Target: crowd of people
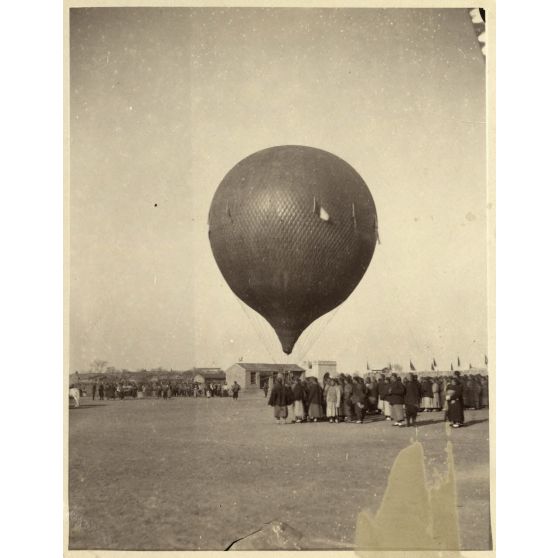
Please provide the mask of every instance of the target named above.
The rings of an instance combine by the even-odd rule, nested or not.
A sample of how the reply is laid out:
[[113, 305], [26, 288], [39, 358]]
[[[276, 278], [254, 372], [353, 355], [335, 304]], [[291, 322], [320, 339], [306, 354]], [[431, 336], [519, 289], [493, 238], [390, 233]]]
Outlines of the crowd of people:
[[[219, 397], [231, 397], [237, 400], [240, 388], [236, 381], [232, 385], [217, 383], [186, 382], [180, 381], [158, 381], [142, 383], [118, 381], [97, 381], [88, 386], [93, 400], [112, 400], [130, 398], [156, 398], [168, 400], [174, 397], [204, 397], [208, 398]], [[83, 389], [79, 390], [83, 396]]]
[[[440, 376], [419, 378], [412, 373], [402, 376], [385, 369], [381, 375], [364, 377], [341, 374], [333, 379], [326, 374], [321, 385], [316, 377], [302, 378], [286, 378], [281, 374], [277, 375], [269, 393], [268, 404], [273, 407], [276, 422], [284, 425], [289, 417], [292, 423], [327, 421], [331, 423], [350, 422], [362, 424], [366, 415], [381, 415], [395, 426], [411, 426], [415, 424], [419, 412], [444, 412], [446, 420], [456, 429], [464, 424], [464, 410], [488, 407], [488, 378], [480, 375], [462, 375], [459, 371], [448, 377]], [[267, 398], [269, 386], [264, 386], [264, 394]]]

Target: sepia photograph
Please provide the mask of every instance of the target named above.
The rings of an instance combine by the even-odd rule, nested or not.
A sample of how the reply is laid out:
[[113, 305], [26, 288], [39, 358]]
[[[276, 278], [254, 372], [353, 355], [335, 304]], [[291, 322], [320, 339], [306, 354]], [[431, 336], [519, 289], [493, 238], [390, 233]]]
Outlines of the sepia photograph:
[[407, 552], [406, 556], [462, 556], [479, 551], [492, 556], [494, 523], [494, 186], [492, 182], [493, 50], [494, 8], [447, 2], [436, 7], [399, 7], [396, 3], [302, 2], [220, 6], [156, 3], [149, 7], [68, 2], [65, 6], [65, 308], [65, 556], [107, 551], [295, 551]]

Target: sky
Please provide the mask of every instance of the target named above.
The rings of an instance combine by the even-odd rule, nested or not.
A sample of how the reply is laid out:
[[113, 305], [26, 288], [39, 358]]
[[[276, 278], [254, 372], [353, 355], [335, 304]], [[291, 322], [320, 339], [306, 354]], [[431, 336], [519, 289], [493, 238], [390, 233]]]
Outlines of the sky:
[[[433, 357], [441, 370], [457, 364], [481, 366], [487, 351], [487, 209], [485, 167], [485, 64], [467, 9], [88, 8], [70, 10], [69, 283], [69, 370], [88, 371], [96, 358], [129, 370], [157, 368], [228, 367], [242, 357], [245, 362], [301, 362], [314, 359], [337, 360], [339, 371], [354, 372], [398, 362], [407, 370], [411, 359], [418, 369], [429, 369]], [[234, 296], [215, 265], [207, 234], [207, 218], [213, 194], [226, 173], [243, 158], [260, 149], [281, 144], [310, 145], [336, 154], [356, 169], [370, 188], [377, 208], [381, 242], [362, 281], [345, 303], [310, 326], [289, 358], [283, 354], [271, 326]]]

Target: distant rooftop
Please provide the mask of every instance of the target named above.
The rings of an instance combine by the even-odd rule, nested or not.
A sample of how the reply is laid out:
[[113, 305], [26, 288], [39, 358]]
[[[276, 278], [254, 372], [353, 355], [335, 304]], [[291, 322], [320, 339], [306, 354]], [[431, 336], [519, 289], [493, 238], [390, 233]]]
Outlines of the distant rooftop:
[[197, 368], [192, 371], [193, 375], [200, 375], [207, 379], [221, 379], [225, 378], [225, 372], [218, 368], [213, 368], [209, 369], [207, 368], [203, 369], [201, 368]]
[[248, 371], [261, 372], [285, 372], [289, 371], [294, 372], [302, 372], [306, 370], [295, 364], [254, 363], [239, 362], [235, 364], [237, 364], [243, 368]]

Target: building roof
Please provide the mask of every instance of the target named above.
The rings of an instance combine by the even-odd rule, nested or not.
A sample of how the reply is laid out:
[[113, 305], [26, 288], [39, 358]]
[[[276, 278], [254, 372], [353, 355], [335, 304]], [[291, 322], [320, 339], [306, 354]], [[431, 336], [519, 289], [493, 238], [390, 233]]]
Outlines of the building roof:
[[248, 371], [255, 372], [288, 372], [286, 371], [295, 372], [303, 372], [305, 369], [295, 364], [254, 363], [250, 363], [238, 362], [237, 365], [243, 368]]
[[225, 379], [226, 376], [224, 371], [220, 369], [193, 369], [193, 375], [195, 376], [199, 375], [207, 379]]

